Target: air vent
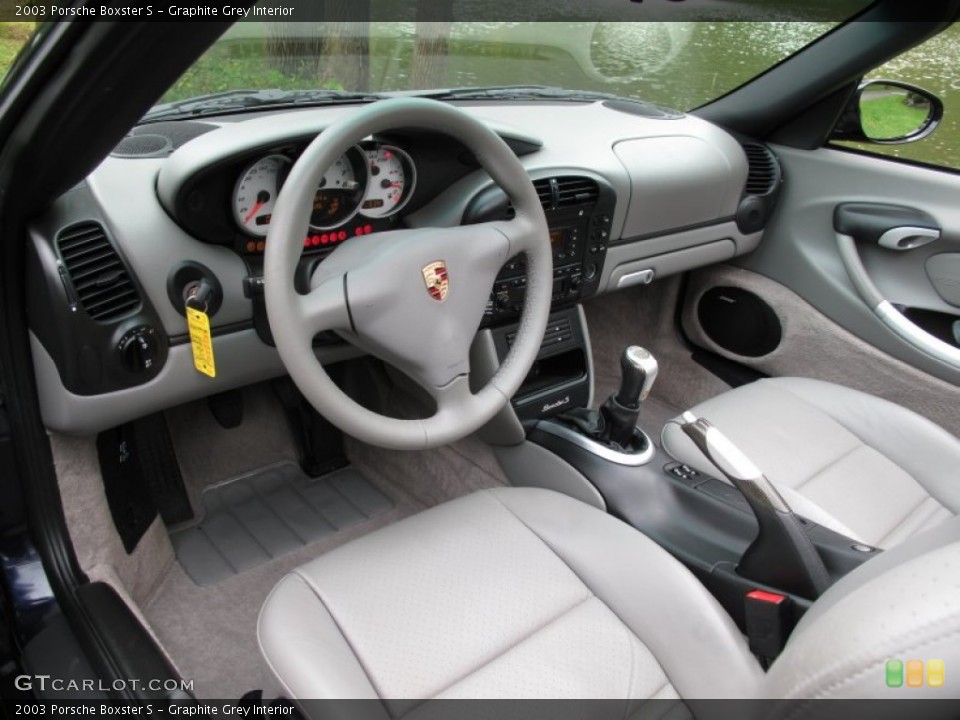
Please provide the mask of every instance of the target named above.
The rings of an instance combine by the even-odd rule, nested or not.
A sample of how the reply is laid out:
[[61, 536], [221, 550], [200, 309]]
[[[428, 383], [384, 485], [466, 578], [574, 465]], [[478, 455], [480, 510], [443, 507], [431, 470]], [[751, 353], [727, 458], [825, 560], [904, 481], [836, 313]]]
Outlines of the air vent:
[[556, 179], [557, 191], [556, 207], [565, 207], [596, 203], [599, 193], [596, 182], [586, 177], [560, 177]]
[[[552, 186], [553, 180], [548, 178], [534, 181], [534, 187], [540, 200], [540, 202], [544, 210], [550, 210], [553, 206], [553, 190]], [[505, 215], [506, 219], [512, 219], [515, 215], [515, 211], [512, 202], [508, 202]]]
[[780, 178], [780, 169], [778, 161], [772, 152], [766, 146], [755, 143], [744, 143], [743, 148], [747, 157], [749, 169], [746, 185], [746, 194], [750, 195], [761, 196], [771, 193], [775, 188]]
[[540, 200], [541, 204], [544, 209], [550, 209], [553, 204], [553, 193], [550, 179], [542, 179], [534, 181], [534, 186]]
[[[546, 210], [587, 204], [594, 205], [599, 195], [599, 190], [596, 182], [586, 177], [568, 176], [567, 177], [547, 178], [535, 180], [534, 185], [542, 206]], [[507, 207], [507, 218], [512, 218], [515, 213], [511, 202]]]
[[75, 225], [61, 232], [57, 239], [57, 247], [64, 266], [73, 286], [80, 304], [92, 319], [102, 322], [112, 321], [130, 314], [140, 306], [140, 297], [125, 266], [100, 225], [92, 222]]

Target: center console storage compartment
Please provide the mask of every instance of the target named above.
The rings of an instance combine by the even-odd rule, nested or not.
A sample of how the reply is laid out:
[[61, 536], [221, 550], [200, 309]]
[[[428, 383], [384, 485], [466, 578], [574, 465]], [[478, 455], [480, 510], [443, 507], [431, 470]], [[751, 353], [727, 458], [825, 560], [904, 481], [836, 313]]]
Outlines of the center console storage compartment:
[[[512, 402], [515, 411], [520, 420], [538, 420], [575, 407], [586, 407], [591, 399], [591, 364], [589, 343], [580, 305], [551, 314], [538, 356]], [[491, 330], [498, 361], [502, 363], [509, 351], [516, 336], [518, 325], [512, 324]]]

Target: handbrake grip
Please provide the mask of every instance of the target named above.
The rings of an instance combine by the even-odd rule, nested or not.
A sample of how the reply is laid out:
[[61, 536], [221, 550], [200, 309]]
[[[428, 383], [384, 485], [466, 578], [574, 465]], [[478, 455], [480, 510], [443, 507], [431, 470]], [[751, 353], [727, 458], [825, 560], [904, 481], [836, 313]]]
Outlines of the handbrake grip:
[[758, 534], [742, 556], [737, 568], [739, 574], [763, 584], [812, 599], [816, 598], [830, 585], [830, 578], [822, 559], [803, 527], [799, 519], [769, 480], [743, 452], [719, 430], [704, 419], [687, 412], [682, 416], [683, 422], [680, 427], [699, 449], [744, 495], [758, 522]]

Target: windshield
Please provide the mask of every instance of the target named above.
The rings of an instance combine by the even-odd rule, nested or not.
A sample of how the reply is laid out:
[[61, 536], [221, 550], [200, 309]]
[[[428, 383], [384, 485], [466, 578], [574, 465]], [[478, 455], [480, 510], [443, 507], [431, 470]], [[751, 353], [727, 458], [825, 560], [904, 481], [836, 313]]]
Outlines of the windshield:
[[[448, 0], [446, 19], [417, 22], [418, 8], [413, 21], [379, 21], [396, 3], [389, 0], [370, 0], [369, 12], [357, 13], [361, 3], [316, 3], [318, 7], [342, 5], [350, 9], [342, 22], [328, 13], [322, 22], [288, 22], [245, 20], [237, 23], [200, 58], [161, 99], [162, 104], [217, 93], [257, 90], [328, 90], [377, 94], [382, 92], [525, 85], [614, 94], [686, 111], [729, 92], [829, 31], [837, 21], [651, 21], [501, 22], [456, 20], [452, 0]], [[445, 5], [444, 0], [434, 0], [433, 7]]]

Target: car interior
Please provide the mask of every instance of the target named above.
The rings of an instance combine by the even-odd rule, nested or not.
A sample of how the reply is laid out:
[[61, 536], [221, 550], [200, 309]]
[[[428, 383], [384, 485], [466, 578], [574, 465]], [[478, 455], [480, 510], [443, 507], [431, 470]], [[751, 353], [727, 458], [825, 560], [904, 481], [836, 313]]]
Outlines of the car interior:
[[[324, 715], [312, 700], [354, 698], [376, 701], [378, 718], [426, 715], [433, 700], [464, 698], [582, 698], [630, 700], [613, 715], [667, 712], [694, 718], [698, 699], [960, 698], [960, 686], [943, 667], [960, 668], [960, 219], [957, 172], [842, 146], [869, 136], [849, 115], [873, 93], [903, 97], [930, 110], [906, 141], [923, 141], [946, 116], [940, 99], [918, 87], [863, 83], [872, 69], [948, 29], [958, 9], [949, 2], [935, 19], [904, 23], [895, 3], [879, 1], [732, 91], [690, 112], [631, 98], [538, 93], [536, 89], [369, 93], [337, 101], [182, 108], [174, 102], [136, 121], [224, 28], [128, 26], [121, 46], [115, 28], [54, 30], [89, 53], [49, 81], [76, 99], [69, 172], [29, 180], [48, 189], [45, 202], [22, 216], [17, 271], [4, 258], [6, 298], [19, 286], [22, 333], [6, 318], [6, 402], [23, 416], [21, 450], [35, 471], [25, 484], [44, 565], [73, 568], [58, 595], [79, 652], [35, 645], [22, 662], [62, 673], [189, 678], [191, 697], [293, 701], [305, 718]], [[927, 662], [923, 686], [891, 686], [890, 662]], [[121, 102], [123, 82], [155, 63], [155, 72]], [[152, 38], [178, 38], [179, 48], [161, 61]], [[64, 117], [32, 122], [33, 144]], [[790, 706], [783, 717], [817, 717], [815, 706]], [[66, 151], [49, 131], [44, 157]]]

